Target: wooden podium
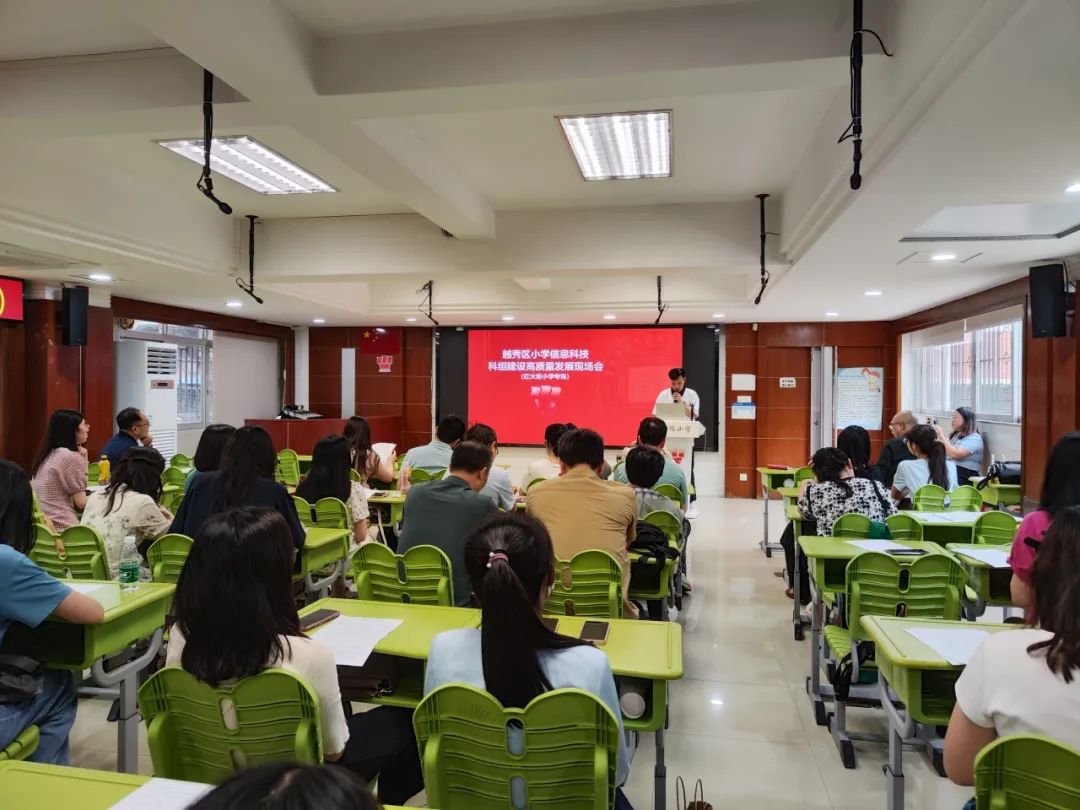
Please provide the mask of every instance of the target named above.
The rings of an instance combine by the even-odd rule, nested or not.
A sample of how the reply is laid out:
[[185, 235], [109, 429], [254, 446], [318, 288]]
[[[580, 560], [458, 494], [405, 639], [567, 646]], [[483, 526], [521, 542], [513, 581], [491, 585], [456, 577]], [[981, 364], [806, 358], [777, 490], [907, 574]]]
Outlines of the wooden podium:
[[[272, 418], [270, 419], [245, 419], [245, 425], [256, 425], [262, 427], [270, 434], [276, 450], [291, 449], [301, 455], [310, 455], [316, 443], [322, 438], [333, 435], [343, 435], [346, 420], [339, 418], [283, 419]], [[387, 442], [401, 444], [401, 416], [387, 416], [385, 417], [368, 417], [373, 442]]]

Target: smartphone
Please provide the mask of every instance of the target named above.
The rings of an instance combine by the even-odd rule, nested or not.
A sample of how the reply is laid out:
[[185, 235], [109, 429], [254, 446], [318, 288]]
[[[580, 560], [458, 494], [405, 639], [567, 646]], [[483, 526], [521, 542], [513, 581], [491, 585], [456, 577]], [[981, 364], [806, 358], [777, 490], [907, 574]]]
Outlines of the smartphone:
[[601, 645], [607, 642], [609, 628], [609, 623], [601, 621], [585, 621], [578, 639], [594, 645]]
[[303, 633], [326, 624], [340, 616], [340, 611], [329, 609], [320, 609], [300, 617], [300, 628]]

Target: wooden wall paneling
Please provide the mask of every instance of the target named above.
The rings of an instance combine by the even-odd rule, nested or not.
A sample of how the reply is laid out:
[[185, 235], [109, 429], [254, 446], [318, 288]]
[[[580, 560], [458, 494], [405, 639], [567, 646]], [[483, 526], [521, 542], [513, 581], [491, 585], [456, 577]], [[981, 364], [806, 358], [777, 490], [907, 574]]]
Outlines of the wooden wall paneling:
[[27, 428], [26, 418], [28, 411], [26, 376], [26, 358], [25, 327], [24, 323], [4, 322], [0, 324], [0, 458], [8, 459], [27, 469], [31, 460], [32, 444]]
[[91, 427], [87, 449], [90, 458], [98, 458], [102, 448], [116, 430], [114, 396], [115, 362], [115, 349], [113, 337], [114, 319], [110, 308], [89, 307], [87, 312], [88, 326], [87, 345], [82, 349], [83, 412]]
[[1025, 337], [1023, 412], [1022, 423], [1023, 486], [1025, 499], [1037, 499], [1042, 485], [1044, 468], [1051, 444], [1051, 395], [1053, 373], [1052, 360], [1052, 341], [1048, 339], [1035, 340], [1028, 332]]
[[25, 427], [31, 455], [35, 452], [50, 415], [56, 408], [81, 408], [79, 347], [61, 346], [60, 323], [60, 302], [48, 300], [27, 300], [25, 304], [26, 387], [26, 420]]
[[910, 315], [892, 322], [893, 333], [897, 335], [933, 326], [960, 320], [1011, 306], [1025, 303], [1028, 290], [1028, 279], [1024, 277], [954, 301]]
[[202, 326], [210, 329], [247, 335], [276, 338], [282, 341], [288, 341], [293, 333], [291, 327], [265, 323], [259, 321], [232, 316], [113, 296], [111, 300], [111, 307], [115, 317], [136, 319], [183, 325]]

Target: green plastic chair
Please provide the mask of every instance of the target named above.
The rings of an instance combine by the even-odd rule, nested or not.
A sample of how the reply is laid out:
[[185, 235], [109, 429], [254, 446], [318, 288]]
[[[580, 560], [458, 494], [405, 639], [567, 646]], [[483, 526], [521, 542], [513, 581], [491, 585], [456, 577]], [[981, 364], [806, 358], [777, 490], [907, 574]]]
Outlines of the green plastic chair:
[[99, 484], [100, 478], [100, 462], [89, 462], [88, 467], [87, 476], [88, 486], [94, 486]]
[[40, 732], [38, 726], [30, 725], [16, 736], [14, 740], [0, 751], [0, 761], [15, 760], [24, 760], [34, 753], [38, 746], [40, 738]]
[[794, 482], [797, 487], [802, 480], [813, 480], [815, 476], [812, 466], [802, 466], [796, 470], [794, 477]]
[[993, 544], [1000, 545], [1010, 543], [1014, 540], [1019, 524], [1009, 513], [995, 510], [985, 512], [976, 519], [973, 528], [973, 543], [980, 544]]
[[1080, 752], [1050, 738], [1036, 735], [1017, 735], [998, 739], [981, 750], [974, 760], [976, 810], [1073, 810], [1080, 806]]
[[[682, 606], [682, 589], [680, 580], [685, 572], [681, 562], [686, 558], [682, 555], [679, 560], [666, 558], [660, 562], [647, 559], [637, 552], [631, 551], [629, 555], [630, 565], [630, 580], [628, 594], [630, 599], [639, 602], [659, 602], [661, 606], [661, 618], [666, 620], [669, 604], [673, 604], [680, 610]], [[674, 516], [667, 512], [655, 511], [645, 515], [640, 521], [656, 526], [666, 535], [670, 547], [682, 550], [682, 527]], [[658, 574], [655, 570], [656, 565], [663, 566]], [[643, 584], [657, 582], [655, 587]]]
[[982, 493], [973, 486], [965, 485], [959, 487], [948, 494], [948, 511], [977, 511], [981, 509], [982, 505]]
[[190, 537], [180, 534], [165, 534], [153, 542], [146, 552], [146, 556], [153, 582], [176, 584], [192, 547], [194, 541]]
[[832, 536], [838, 538], [866, 538], [870, 537], [871, 519], [858, 513], [848, 513], [842, 515], [835, 520], [832, 527]]
[[271, 668], [231, 685], [214, 688], [178, 667], [167, 667], [154, 674], [138, 690], [138, 704], [147, 729], [147, 741], [156, 777], [211, 783], [217, 783], [243, 768], [282, 761], [321, 765], [323, 757], [318, 698], [309, 685], [292, 672]]
[[299, 458], [295, 451], [289, 449], [285, 449], [278, 452], [275, 470], [275, 479], [284, 485], [294, 487], [298, 485], [300, 480], [300, 475]]
[[170, 512], [175, 515], [181, 504], [185, 495], [184, 490], [181, 488], [171, 492], [162, 492], [161, 505]]
[[670, 544], [677, 549], [682, 547], [682, 532], [683, 528], [678, 519], [670, 513], [665, 511], [654, 511], [647, 514], [639, 520], [659, 528], [666, 536]]
[[78, 525], [67, 528], [58, 536], [64, 548], [63, 554], [56, 547], [57, 536], [52, 534], [45, 527], [38, 525], [36, 529], [35, 543], [30, 556], [37, 565], [58, 579], [80, 579], [109, 580], [107, 557], [103, 541], [95, 530], [87, 526]]
[[542, 483], [548, 479], [540, 477], [542, 478], [535, 478], [531, 480], [528, 484], [526, 488], [526, 492], [532, 489], [532, 487], [540, 483]]
[[335, 498], [323, 498], [315, 503], [314, 508], [315, 524], [320, 528], [352, 529], [352, 523], [349, 511], [345, 503]]
[[306, 528], [314, 528], [317, 524], [312, 505], [306, 499], [293, 494], [292, 498], [299, 519], [302, 526]]
[[675, 485], [667, 483], [663, 483], [652, 487], [655, 492], [668, 498], [674, 503], [680, 507], [682, 503], [682, 494], [680, 489]]
[[443, 479], [447, 471], [446, 469], [431, 470], [422, 468], [409, 469], [409, 482], [411, 485], [422, 484]]
[[927, 484], [917, 489], [912, 498], [915, 511], [936, 512], [945, 511], [945, 505], [947, 494], [943, 488], [933, 484]]
[[429, 545], [417, 545], [399, 555], [380, 543], [370, 542], [361, 545], [351, 559], [350, 568], [355, 582], [358, 599], [364, 600], [446, 606], [455, 606], [451, 564], [446, 554], [439, 548]]
[[352, 482], [363, 483], [363, 480], [358, 470], [351, 468], [350, 471], [350, 481]]
[[[504, 708], [493, 696], [477, 688], [461, 684], [446, 684], [427, 695], [416, 709], [413, 722], [422, 762], [428, 803], [443, 810], [503, 810], [516, 806], [512, 791], [531, 808], [557, 808], [561, 810], [609, 810], [614, 802], [618, 747], [618, 724], [610, 709], [594, 695], [578, 689], [553, 690], [536, 697], [524, 709]], [[510, 746], [523, 753], [511, 753]]]
[[187, 473], [185, 470], [175, 466], [170, 466], [165, 468], [161, 475], [162, 483], [165, 484], [177, 485], [183, 487], [186, 481]]
[[579, 552], [568, 561], [556, 559], [554, 587], [544, 607], [544, 614], [555, 615], [583, 616], [597, 618], [622, 618], [622, 568], [619, 560], [607, 551], [593, 549]]
[[893, 539], [897, 541], [920, 541], [924, 538], [922, 525], [912, 517], [901, 512], [886, 517], [886, 521]]
[[177, 453], [171, 457], [169, 466], [173, 468], [180, 468], [185, 472], [193, 466], [192, 458], [184, 454]]
[[[853, 665], [852, 684], [863, 682], [876, 673], [873, 664], [858, 664], [858, 643], [867, 639], [860, 618], [868, 615], [955, 620], [959, 618], [966, 579], [965, 571], [957, 560], [944, 554], [931, 554], [921, 557], [901, 559], [881, 552], [866, 552], [851, 559], [846, 568], [845, 626], [827, 625], [823, 631], [832, 663], [850, 653]], [[835, 711], [830, 726], [845, 768], [855, 768], [853, 737], [846, 730], [846, 702], [835, 698]], [[875, 699], [876, 690], [869, 695], [857, 695], [853, 685], [851, 698]], [[870, 735], [858, 735], [859, 739], [884, 740]]]

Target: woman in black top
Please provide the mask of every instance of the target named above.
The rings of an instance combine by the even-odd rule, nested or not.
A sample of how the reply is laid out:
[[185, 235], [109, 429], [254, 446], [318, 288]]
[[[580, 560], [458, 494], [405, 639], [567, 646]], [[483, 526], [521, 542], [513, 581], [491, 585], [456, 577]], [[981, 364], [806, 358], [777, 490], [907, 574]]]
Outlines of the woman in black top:
[[881, 471], [870, 464], [870, 436], [866, 429], [857, 425], [852, 425], [843, 429], [837, 436], [836, 447], [846, 454], [852, 465], [855, 477], [881, 481]]
[[235, 431], [223, 450], [220, 469], [203, 474], [193, 481], [177, 512], [169, 532], [195, 537], [211, 515], [237, 506], [257, 506], [271, 508], [281, 513], [289, 527], [296, 550], [303, 547], [305, 534], [290, 496], [285, 487], [274, 479], [276, 455], [271, 438], [263, 428], [256, 426], [245, 426]]

